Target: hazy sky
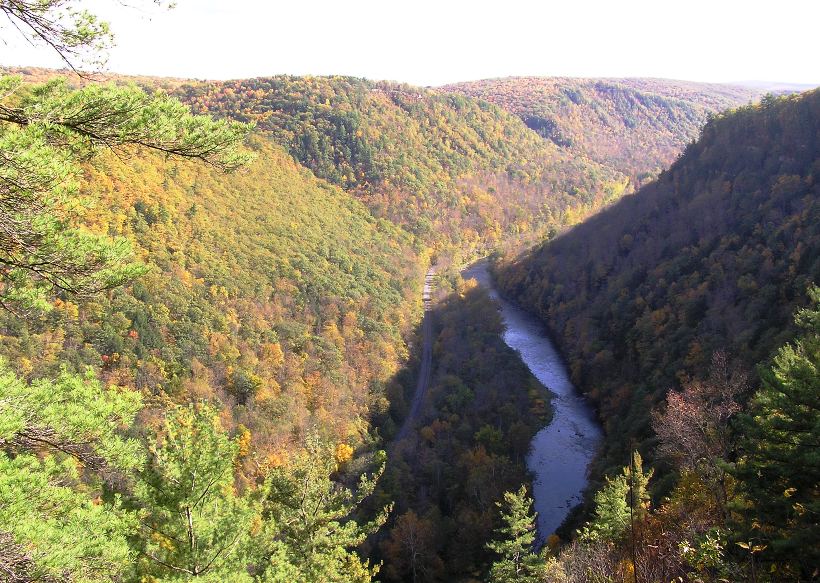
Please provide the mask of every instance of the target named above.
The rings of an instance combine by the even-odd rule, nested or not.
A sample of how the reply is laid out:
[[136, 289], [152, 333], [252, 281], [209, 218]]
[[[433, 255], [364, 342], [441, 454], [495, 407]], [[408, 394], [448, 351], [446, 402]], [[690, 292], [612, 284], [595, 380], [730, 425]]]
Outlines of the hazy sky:
[[[108, 70], [123, 73], [220, 79], [280, 74], [343, 74], [429, 85], [465, 80], [515, 75], [603, 76], [647, 76], [707, 81], [761, 80], [820, 84], [820, 46], [817, 27], [820, 22], [820, 0], [623, 0], [462, 1], [458, 0], [312, 0], [290, 1], [236, 0], [177, 0], [177, 7], [169, 11], [154, 8], [149, 0], [125, 0], [130, 7], [113, 0], [89, 0], [83, 5], [111, 20], [118, 46], [112, 51]], [[4, 27], [0, 33], [7, 44], [0, 44], [0, 65], [60, 65], [46, 49], [33, 50]]]

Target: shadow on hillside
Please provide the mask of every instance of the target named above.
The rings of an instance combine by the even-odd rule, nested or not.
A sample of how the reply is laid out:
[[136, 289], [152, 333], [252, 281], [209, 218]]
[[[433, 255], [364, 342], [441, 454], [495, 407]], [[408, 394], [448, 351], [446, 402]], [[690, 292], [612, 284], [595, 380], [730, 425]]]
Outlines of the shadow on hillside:
[[499, 520], [496, 503], [506, 491], [518, 489], [528, 478], [524, 462], [532, 437], [544, 423], [544, 390], [513, 350], [502, 340], [503, 326], [498, 309], [485, 290], [471, 283], [459, 283], [455, 291], [439, 299], [428, 314], [432, 325], [432, 367], [429, 386], [403, 438], [397, 439], [402, 425], [413, 410], [413, 399], [422, 371], [423, 325], [416, 327], [410, 360], [385, 386], [391, 407], [382, 417], [372, 419], [388, 453], [387, 467], [375, 493], [368, 502], [370, 512], [393, 503], [393, 510], [387, 524], [364, 544], [363, 552], [374, 560], [384, 561], [383, 581], [412, 580], [413, 571], [424, 570], [432, 581], [456, 580], [485, 569], [491, 558], [485, 546]]

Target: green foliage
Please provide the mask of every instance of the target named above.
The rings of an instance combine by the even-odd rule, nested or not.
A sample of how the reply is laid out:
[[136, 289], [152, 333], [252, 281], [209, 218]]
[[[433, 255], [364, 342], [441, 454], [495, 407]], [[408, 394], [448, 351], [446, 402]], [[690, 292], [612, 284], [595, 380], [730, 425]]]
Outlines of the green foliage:
[[36, 87], [22, 86], [19, 77], [3, 76], [0, 80], [0, 151], [3, 161], [0, 171], [0, 222], [4, 234], [0, 243], [0, 301], [7, 307], [47, 309], [46, 299], [51, 291], [79, 294], [91, 294], [121, 285], [146, 271], [134, 260], [130, 244], [123, 238], [111, 238], [84, 226], [84, 215], [90, 200], [79, 195], [80, 162], [89, 158], [101, 147], [123, 153], [129, 148], [143, 147], [182, 157], [202, 159], [223, 169], [233, 169], [249, 159], [238, 147], [250, 127], [237, 123], [215, 122], [205, 116], [192, 116], [185, 106], [163, 94], [149, 95], [137, 88], [91, 85], [73, 91], [60, 79]]
[[729, 568], [726, 561], [726, 546], [725, 533], [719, 529], [714, 528], [699, 537], [691, 545], [689, 541], [680, 543], [680, 551], [683, 558], [696, 573], [714, 573], [717, 577], [726, 578], [730, 577]]
[[594, 500], [595, 507], [593, 520], [579, 532], [580, 538], [587, 541], [596, 541], [605, 540], [610, 541], [619, 540], [629, 525], [630, 514], [628, 502], [629, 486], [623, 475], [619, 475], [614, 478], [608, 478], [601, 489], [595, 493]]
[[105, 53], [113, 44], [113, 36], [107, 23], [88, 11], [77, 8], [75, 0], [1, 0], [0, 5], [0, 12], [11, 21], [15, 29], [31, 43], [42, 45], [55, 51], [72, 68], [77, 61], [93, 65], [103, 64]]
[[762, 370], [762, 384], [743, 423], [742, 451], [746, 452], [737, 471], [751, 504], [746, 511], [751, 527], [747, 536], [766, 547], [761, 558], [787, 564], [792, 577], [811, 577], [819, 562], [818, 545], [820, 530], [816, 517], [820, 511], [820, 462], [818, 450], [818, 436], [820, 432], [820, 287], [810, 288], [811, 306], [799, 311], [796, 320], [802, 330], [795, 342], [784, 346], [778, 351], [770, 369]]
[[653, 469], [644, 474], [641, 455], [636, 450], [632, 455], [631, 464], [623, 468], [622, 473], [612, 478], [607, 477], [605, 486], [595, 493], [593, 517], [590, 522], [579, 531], [579, 539], [585, 542], [602, 542], [609, 543], [620, 540], [631, 525], [631, 521], [640, 520], [645, 516], [649, 501], [647, 486], [653, 474]]
[[333, 447], [313, 435], [307, 438], [306, 448], [287, 467], [274, 468], [265, 480], [263, 510], [267, 525], [262, 535], [264, 552], [268, 558], [261, 580], [267, 583], [299, 580], [308, 583], [335, 582], [341, 583], [356, 582], [367, 583], [378, 571], [378, 566], [372, 567], [355, 553], [355, 549], [362, 544], [366, 537], [375, 532], [387, 519], [388, 508], [382, 509], [372, 521], [359, 524], [353, 515], [365, 499], [373, 493], [376, 482], [384, 469], [383, 453], [379, 453], [375, 459], [376, 469], [372, 476], [361, 474], [354, 488], [342, 483]]
[[78, 376], [64, 372], [54, 381], [41, 380], [29, 384], [17, 377], [4, 362], [0, 362], [0, 509], [0, 563], [13, 578], [28, 571], [32, 577], [83, 582], [108, 580], [119, 575], [134, 558], [126, 537], [135, 528], [136, 516], [123, 510], [118, 497], [101, 498], [102, 476], [112, 479], [142, 463], [137, 442], [120, 436], [120, 431], [130, 426], [140, 406], [140, 395], [114, 387], [104, 390], [92, 375]]
[[54, 381], [42, 379], [28, 384], [16, 376], [4, 361], [0, 361], [0, 444], [12, 451], [38, 450], [42, 448], [71, 455], [80, 462], [98, 469], [108, 465], [122, 470], [135, 467], [141, 464], [138, 445], [134, 440], [121, 438], [117, 430], [130, 426], [142, 402], [138, 393], [114, 387], [103, 389], [90, 371], [83, 376], [70, 374], [64, 371]]
[[0, 516], [0, 533], [9, 537], [0, 548], [0, 562], [5, 573], [10, 566], [12, 577], [17, 575], [14, 565], [24, 559], [30, 563], [30, 571], [35, 578], [51, 578], [55, 580], [85, 582], [110, 580], [120, 575], [135, 558], [126, 538], [135, 528], [136, 516], [123, 510], [119, 500], [102, 504], [87, 493], [76, 489], [81, 480], [75, 465], [71, 460], [59, 460], [54, 457], [39, 459], [36, 455], [22, 454], [12, 458], [0, 453], [0, 505], [4, 509]]
[[183, 580], [193, 577], [206, 581], [251, 580], [240, 576], [245, 570], [248, 559], [246, 554], [253, 525], [259, 522], [257, 505], [246, 496], [237, 493], [234, 482], [234, 474], [240, 446], [222, 430], [216, 409], [206, 405], [173, 408], [167, 412], [160, 432], [149, 442], [147, 463], [135, 487], [134, 496], [143, 512], [141, 531], [138, 544], [141, 558], [138, 570], [164, 581]]
[[489, 577], [490, 583], [530, 582], [535, 583], [541, 580], [538, 572], [541, 560], [532, 549], [535, 538], [535, 516], [532, 510], [532, 501], [527, 492], [526, 486], [522, 486], [517, 492], [505, 492], [503, 502], [496, 503], [501, 510], [501, 518], [504, 525], [496, 530], [496, 539], [486, 546], [500, 557], [491, 567]]

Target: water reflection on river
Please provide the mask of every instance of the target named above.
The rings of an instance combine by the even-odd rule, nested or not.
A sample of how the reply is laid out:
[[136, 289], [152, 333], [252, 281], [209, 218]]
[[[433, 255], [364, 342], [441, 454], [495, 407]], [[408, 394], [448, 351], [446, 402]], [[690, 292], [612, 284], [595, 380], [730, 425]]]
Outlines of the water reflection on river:
[[540, 322], [524, 311], [500, 298], [492, 284], [486, 261], [480, 261], [464, 271], [464, 278], [475, 278], [499, 302], [506, 329], [504, 340], [512, 348], [519, 351], [523, 360], [537, 379], [553, 393], [552, 403], [554, 416], [550, 424], [538, 432], [532, 442], [527, 464], [534, 477], [533, 490], [535, 508], [538, 513], [539, 540], [543, 540], [560, 526], [571, 508], [581, 501], [582, 493], [587, 483], [587, 468], [599, 445], [602, 433], [589, 404], [580, 397], [570, 381], [563, 362]]

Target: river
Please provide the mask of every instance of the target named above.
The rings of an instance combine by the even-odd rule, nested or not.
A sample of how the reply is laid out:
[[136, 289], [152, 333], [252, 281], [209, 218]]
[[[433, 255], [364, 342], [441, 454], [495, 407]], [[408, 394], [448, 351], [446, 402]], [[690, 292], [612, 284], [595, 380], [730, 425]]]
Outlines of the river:
[[580, 396], [570, 380], [562, 359], [547, 335], [544, 326], [534, 317], [518, 307], [502, 299], [493, 285], [486, 260], [481, 260], [463, 271], [464, 279], [475, 278], [499, 304], [506, 329], [504, 335], [505, 342], [520, 353], [522, 359], [537, 379], [552, 392], [553, 420], [534, 436], [526, 464], [534, 477], [533, 486], [534, 507], [538, 515], [537, 523], [540, 543], [559, 527], [572, 507], [581, 502], [583, 491], [587, 484], [587, 469], [602, 439], [602, 431], [588, 402]]

